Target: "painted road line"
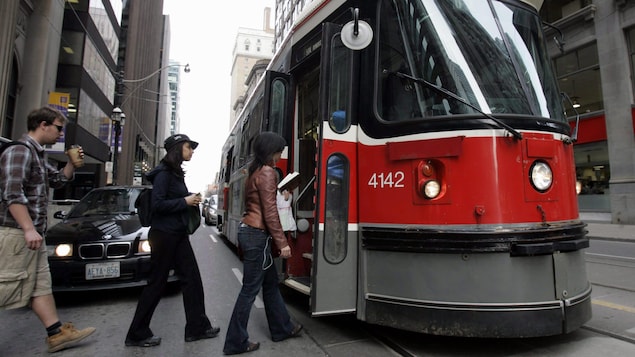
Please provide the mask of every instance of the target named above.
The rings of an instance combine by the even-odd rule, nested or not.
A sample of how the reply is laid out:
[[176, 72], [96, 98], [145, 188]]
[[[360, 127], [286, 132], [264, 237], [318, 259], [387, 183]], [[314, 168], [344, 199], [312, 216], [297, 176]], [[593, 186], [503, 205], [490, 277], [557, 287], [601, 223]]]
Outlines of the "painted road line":
[[617, 310], [633, 313], [635, 313], [635, 307], [631, 307], [617, 304], [607, 301], [604, 300], [592, 299], [592, 304], [593, 304], [606, 307]]
[[[243, 276], [241, 271], [237, 268], [232, 268], [232, 270], [235, 276], [236, 276], [238, 280], [241, 284], [242, 285]], [[257, 308], [264, 308], [264, 304], [260, 296], [256, 296], [256, 301], [255, 299], [254, 306]]]

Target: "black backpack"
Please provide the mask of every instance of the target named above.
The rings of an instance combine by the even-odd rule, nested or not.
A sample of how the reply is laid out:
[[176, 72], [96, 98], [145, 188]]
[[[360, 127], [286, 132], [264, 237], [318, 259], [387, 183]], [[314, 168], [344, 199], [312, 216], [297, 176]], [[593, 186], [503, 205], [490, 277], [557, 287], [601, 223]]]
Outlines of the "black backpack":
[[20, 141], [15, 140], [10, 142], [2, 143], [0, 145], [0, 155], [8, 148], [11, 146], [18, 145], [23, 145], [27, 147], [29, 146], [25, 143]]
[[135, 202], [135, 206], [140, 222], [143, 227], [148, 227], [151, 225], [152, 213], [152, 188], [146, 188], [140, 193]]

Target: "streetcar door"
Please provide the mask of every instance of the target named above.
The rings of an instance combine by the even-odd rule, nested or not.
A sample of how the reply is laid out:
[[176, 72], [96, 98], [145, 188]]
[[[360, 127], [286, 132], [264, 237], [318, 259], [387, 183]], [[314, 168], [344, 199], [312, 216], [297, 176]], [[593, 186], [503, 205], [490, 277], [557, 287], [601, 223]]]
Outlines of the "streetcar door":
[[[289, 151], [293, 142], [292, 139], [291, 121], [288, 114], [293, 110], [289, 107], [292, 102], [289, 89], [290, 83], [290, 75], [273, 71], [266, 71], [265, 76], [265, 80], [266, 84], [265, 88], [264, 113], [264, 126], [265, 130], [274, 132], [284, 137], [289, 146]], [[291, 166], [287, 163], [287, 169]]]
[[317, 183], [318, 191], [316, 197], [315, 222], [313, 242], [313, 263], [311, 297], [312, 315], [351, 313], [356, 312], [357, 280], [357, 236], [355, 231], [350, 229], [356, 219], [355, 205], [350, 203], [355, 201], [353, 186], [355, 171], [352, 166], [356, 162], [355, 131], [351, 130], [350, 119], [351, 113], [350, 109], [351, 85], [353, 69], [353, 52], [342, 44], [340, 33], [342, 26], [326, 22], [323, 27], [320, 70], [319, 107], [320, 126], [317, 147]]

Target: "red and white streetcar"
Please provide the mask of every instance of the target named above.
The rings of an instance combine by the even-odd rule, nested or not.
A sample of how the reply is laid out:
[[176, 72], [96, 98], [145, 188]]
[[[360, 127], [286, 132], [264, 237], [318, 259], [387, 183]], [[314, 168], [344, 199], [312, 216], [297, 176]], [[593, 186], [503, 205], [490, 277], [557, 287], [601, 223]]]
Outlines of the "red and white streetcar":
[[301, 184], [294, 191], [293, 212], [299, 229], [290, 241], [294, 256], [285, 263], [284, 284], [310, 295], [310, 309], [314, 316], [348, 313], [370, 323], [431, 334], [476, 337], [530, 337], [569, 333], [591, 318], [591, 287], [585, 271], [584, 249], [589, 245], [584, 223], [580, 221], [576, 197], [572, 137], [547, 51], [538, 10], [543, 1], [489, 0], [383, 0], [371, 1], [316, 0], [295, 1], [278, 8], [289, 13], [276, 25], [278, 49], [261, 81], [247, 101], [225, 144], [219, 178], [219, 230], [234, 244], [243, 208], [245, 170], [251, 159], [251, 140], [262, 130], [279, 132], [289, 144], [278, 166], [285, 173], [299, 171]]

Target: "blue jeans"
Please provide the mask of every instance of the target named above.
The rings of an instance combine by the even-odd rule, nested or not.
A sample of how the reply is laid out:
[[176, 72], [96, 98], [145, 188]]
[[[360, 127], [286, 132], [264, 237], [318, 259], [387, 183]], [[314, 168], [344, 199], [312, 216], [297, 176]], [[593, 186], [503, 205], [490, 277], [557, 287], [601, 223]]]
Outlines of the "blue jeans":
[[235, 304], [227, 332], [223, 352], [228, 353], [237, 353], [245, 351], [249, 345], [247, 327], [251, 309], [257, 295], [262, 287], [266, 315], [272, 340], [279, 341], [289, 337], [294, 327], [278, 287], [278, 278], [271, 254], [271, 246], [272, 242], [265, 231], [241, 224], [238, 233], [238, 241], [243, 253], [243, 285]]

